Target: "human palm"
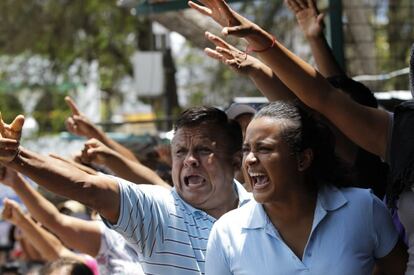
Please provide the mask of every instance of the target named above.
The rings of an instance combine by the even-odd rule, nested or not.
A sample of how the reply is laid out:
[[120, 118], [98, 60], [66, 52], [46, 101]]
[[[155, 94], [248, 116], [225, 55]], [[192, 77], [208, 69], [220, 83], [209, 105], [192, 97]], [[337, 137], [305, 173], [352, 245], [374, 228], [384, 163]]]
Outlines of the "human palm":
[[256, 25], [230, 8], [230, 6], [223, 0], [199, 0], [204, 5], [199, 5], [191, 1], [188, 2], [189, 6], [194, 9], [205, 15], [210, 17], [218, 23], [223, 27], [224, 27], [223, 32], [225, 35], [230, 34], [242, 37], [253, 33], [255, 29]]
[[6, 124], [2, 119], [0, 113], [0, 162], [7, 163], [13, 160], [17, 153], [22, 131], [23, 126], [24, 122], [24, 118], [22, 115], [18, 115], [11, 124]]
[[304, 34], [308, 37], [314, 37], [318, 36], [322, 34], [324, 28], [322, 18], [320, 18], [324, 15], [318, 14], [316, 10], [312, 8], [306, 8], [296, 13], [296, 17], [299, 24]]
[[22, 129], [24, 122], [24, 118], [22, 115], [18, 115], [11, 124], [6, 124], [3, 120], [1, 114], [0, 115], [0, 138], [4, 138], [11, 139], [18, 141], [20, 140]]
[[216, 47], [214, 50], [209, 48], [205, 50], [206, 54], [210, 57], [220, 61], [227, 65], [231, 68], [238, 73], [243, 74], [249, 74], [253, 70], [254, 64], [257, 60], [253, 57], [231, 45], [219, 37], [208, 32], [206, 32], [206, 36], [210, 41], [216, 45]]
[[68, 131], [72, 134], [89, 138], [93, 137], [97, 137], [99, 135], [99, 131], [96, 127], [79, 109], [73, 100], [73, 99], [68, 96], [64, 99], [71, 110], [72, 114], [66, 121], [66, 126]]

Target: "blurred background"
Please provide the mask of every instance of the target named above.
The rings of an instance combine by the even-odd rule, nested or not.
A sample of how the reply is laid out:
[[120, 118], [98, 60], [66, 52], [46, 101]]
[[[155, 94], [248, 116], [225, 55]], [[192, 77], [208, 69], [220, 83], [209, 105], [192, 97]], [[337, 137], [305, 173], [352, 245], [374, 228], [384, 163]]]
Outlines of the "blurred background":
[[[154, 147], [168, 145], [172, 135], [171, 130], [175, 117], [185, 108], [197, 105], [211, 105], [224, 109], [234, 101], [252, 104], [266, 102], [248, 78], [236, 74], [218, 62], [210, 59], [203, 52], [203, 48], [212, 46], [204, 37], [205, 29], [220, 35], [220, 27], [209, 19], [187, 8], [187, 0], [1, 0], [0, 5], [0, 110], [5, 121], [9, 123], [20, 112], [26, 116], [22, 145], [40, 153], [56, 153], [66, 156], [81, 149], [85, 141], [66, 132], [64, 121], [71, 113], [64, 100], [67, 95], [72, 97], [86, 116], [105, 130], [111, 137], [129, 147], [145, 165], [154, 168], [153, 161], [158, 157]], [[336, 57], [349, 76], [362, 82], [374, 92], [382, 107], [391, 110], [400, 102], [411, 98], [408, 77], [409, 48], [414, 41], [414, 0], [320, 0], [317, 5], [325, 15], [326, 35]], [[298, 26], [294, 17], [281, 0], [239, 1], [230, 1], [233, 7], [272, 33], [289, 48], [306, 60], [313, 63], [309, 47]], [[14, 197], [12, 191], [0, 184], [0, 197]], [[6, 240], [0, 239], [0, 249]], [[239, 44], [240, 49], [245, 49], [246, 45]]]
[[[153, 0], [35, 0], [31, 1], [5, 0], [0, 2], [0, 107], [5, 121], [9, 121], [18, 113], [26, 114], [26, 136], [39, 136], [64, 131], [64, 120], [70, 113], [63, 99], [67, 95], [74, 97], [80, 108], [92, 121], [102, 124], [106, 130], [139, 135], [171, 130], [172, 119], [185, 107], [203, 104], [225, 107], [237, 97], [261, 96], [248, 79], [237, 75], [215, 61], [208, 59], [201, 50], [211, 45], [203, 37], [204, 29], [220, 32], [218, 26], [208, 19], [187, 8], [186, 1], [172, 0], [157, 1]], [[324, 0], [317, 3], [325, 14], [326, 34], [339, 61], [350, 75], [370, 87], [385, 106], [392, 109], [396, 102], [409, 98], [408, 87], [408, 52], [414, 36], [414, 2], [409, 0]], [[265, 1], [232, 1], [235, 8], [273, 33], [291, 49], [305, 59], [312, 62], [309, 48], [293, 17], [281, 0]]]
[[[82, 112], [94, 122], [100, 125], [116, 139], [134, 148], [137, 152], [148, 144], [168, 142], [174, 118], [182, 110], [191, 106], [205, 104], [225, 108], [232, 102], [263, 102], [259, 92], [247, 78], [238, 75], [216, 61], [206, 57], [202, 49], [212, 46], [204, 37], [205, 29], [220, 34], [220, 28], [212, 21], [187, 8], [187, 0], [45, 0], [5, 0], [0, 2], [0, 110], [6, 122], [10, 122], [17, 114], [22, 113], [26, 116], [24, 135], [27, 146], [38, 151], [50, 151], [52, 147], [58, 152], [68, 152], [83, 142], [65, 132], [64, 120], [71, 114], [63, 99], [67, 95], [72, 96]], [[325, 15], [326, 35], [339, 62], [350, 76], [370, 87], [385, 109], [393, 109], [396, 104], [411, 97], [408, 85], [408, 67], [409, 49], [414, 39], [414, 2], [409, 0], [320, 0], [317, 5]], [[262, 1], [230, 1], [232, 6], [271, 32], [297, 54], [312, 63], [310, 49], [298, 26], [294, 17], [281, 0]], [[246, 45], [238, 45], [242, 50]]]

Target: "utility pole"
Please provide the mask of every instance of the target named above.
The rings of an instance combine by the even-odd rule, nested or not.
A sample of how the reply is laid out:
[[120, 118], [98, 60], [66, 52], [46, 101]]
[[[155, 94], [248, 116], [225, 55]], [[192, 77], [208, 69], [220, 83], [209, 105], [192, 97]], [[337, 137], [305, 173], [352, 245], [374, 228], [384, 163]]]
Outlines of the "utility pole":
[[344, 44], [343, 25], [342, 17], [343, 11], [342, 0], [329, 0], [329, 22], [327, 30], [327, 35], [329, 43], [332, 49], [334, 55], [338, 63], [344, 71], [346, 71], [345, 64]]

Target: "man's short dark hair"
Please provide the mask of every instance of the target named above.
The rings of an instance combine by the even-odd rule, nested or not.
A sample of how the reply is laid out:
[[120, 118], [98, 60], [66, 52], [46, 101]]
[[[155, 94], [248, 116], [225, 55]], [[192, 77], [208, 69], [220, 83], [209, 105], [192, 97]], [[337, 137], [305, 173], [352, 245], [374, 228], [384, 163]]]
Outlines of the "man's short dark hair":
[[200, 107], [193, 107], [188, 109], [181, 113], [181, 114], [176, 122], [174, 129], [175, 132], [181, 128], [187, 127], [189, 128], [194, 127], [198, 127], [203, 125], [207, 125], [213, 127], [217, 127], [220, 132], [226, 136], [227, 146], [231, 155], [241, 150], [242, 142], [242, 134], [241, 129], [239, 125], [236, 121], [228, 119], [228, 118], [225, 112], [213, 107], [205, 106]]

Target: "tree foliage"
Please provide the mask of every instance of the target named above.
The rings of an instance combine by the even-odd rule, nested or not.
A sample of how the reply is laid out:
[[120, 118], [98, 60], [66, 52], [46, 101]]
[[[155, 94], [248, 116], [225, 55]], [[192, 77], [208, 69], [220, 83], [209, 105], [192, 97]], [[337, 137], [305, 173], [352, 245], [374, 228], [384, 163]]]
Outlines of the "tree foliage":
[[0, 55], [19, 55], [23, 53], [36, 54], [50, 60], [54, 72], [66, 76], [69, 67], [77, 60], [87, 62], [98, 60], [100, 67], [100, 72], [103, 89], [112, 88], [118, 79], [126, 74], [133, 74], [129, 59], [130, 54], [137, 48], [136, 35], [140, 28], [140, 20], [136, 17], [131, 15], [128, 10], [122, 9], [116, 6], [114, 0], [42, 0], [26, 1], [18, 0], [14, 1], [5, 0], [0, 2]]

